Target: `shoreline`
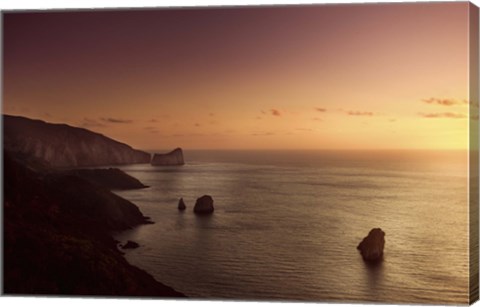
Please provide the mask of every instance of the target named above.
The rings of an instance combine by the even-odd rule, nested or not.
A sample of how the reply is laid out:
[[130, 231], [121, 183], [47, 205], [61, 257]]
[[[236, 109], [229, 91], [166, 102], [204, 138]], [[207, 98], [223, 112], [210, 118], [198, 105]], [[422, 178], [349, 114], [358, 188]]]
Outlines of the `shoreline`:
[[108, 189], [77, 176], [58, 172], [54, 169], [39, 169], [9, 153], [4, 150], [4, 176], [9, 179], [4, 186], [4, 272], [3, 294], [11, 296], [27, 295], [44, 296], [142, 297], [163, 298], [179, 298], [187, 296], [158, 281], [149, 273], [129, 263], [117, 246], [113, 233], [133, 228], [150, 222], [133, 203], [113, 193]]

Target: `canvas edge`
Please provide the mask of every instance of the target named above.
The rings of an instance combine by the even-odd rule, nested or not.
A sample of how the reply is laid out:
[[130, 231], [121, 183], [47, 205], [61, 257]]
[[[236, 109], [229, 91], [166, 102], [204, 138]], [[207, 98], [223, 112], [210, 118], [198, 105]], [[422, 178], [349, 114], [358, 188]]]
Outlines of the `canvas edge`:
[[469, 304], [472, 304], [479, 300], [479, 151], [479, 109], [478, 107], [479, 89], [479, 9], [473, 3], [469, 3], [468, 17], [469, 19], [468, 30], [469, 52], [469, 94], [469, 166], [469, 247]]

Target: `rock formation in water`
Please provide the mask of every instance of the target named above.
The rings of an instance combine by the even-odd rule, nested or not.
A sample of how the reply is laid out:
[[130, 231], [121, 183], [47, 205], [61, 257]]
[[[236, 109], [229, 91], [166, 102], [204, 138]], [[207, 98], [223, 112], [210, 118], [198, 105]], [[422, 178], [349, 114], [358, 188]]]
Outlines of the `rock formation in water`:
[[77, 176], [87, 180], [94, 184], [99, 185], [106, 188], [110, 190], [117, 190], [138, 189], [147, 188], [148, 186], [144, 185], [137, 179], [129, 175], [117, 168], [109, 168], [107, 169], [76, 169], [62, 172], [65, 174], [68, 174]]
[[183, 198], [180, 198], [178, 205], [178, 210], [180, 211], [184, 211], [186, 208], [186, 206], [183, 200]]
[[358, 250], [360, 250], [362, 256], [365, 261], [372, 262], [377, 262], [383, 259], [383, 253], [385, 242], [385, 233], [379, 228], [374, 228], [369, 232], [368, 236], [363, 239], [357, 247]]
[[4, 153], [3, 252], [3, 293], [11, 295], [46, 295], [121, 296], [178, 297], [184, 295], [158, 282], [146, 272], [129, 264], [118, 249], [116, 241], [110, 236], [112, 232], [120, 231], [148, 222], [146, 218], [135, 205], [105, 189], [77, 176], [55, 172], [49, 169], [44, 172], [36, 170], [38, 163], [33, 167], [18, 159], [15, 154]]
[[128, 240], [126, 244], [121, 247], [124, 249], [134, 249], [139, 247], [140, 245], [136, 242]]
[[183, 152], [181, 148], [177, 148], [172, 151], [168, 153], [164, 154], [154, 154], [152, 159], [151, 164], [155, 166], [167, 166], [184, 165], [184, 163]]
[[12, 153], [21, 154], [46, 161], [50, 166], [57, 167], [74, 167], [131, 164], [136, 163], [149, 163], [151, 158], [149, 153], [134, 149], [127, 145], [86, 129], [74, 127], [64, 124], [55, 124], [49, 123], [39, 120], [34, 120], [17, 116], [3, 115], [4, 130], [4, 148]]
[[210, 195], [205, 195], [197, 199], [194, 208], [194, 213], [199, 214], [209, 214], [213, 213], [214, 209], [213, 203], [213, 199]]

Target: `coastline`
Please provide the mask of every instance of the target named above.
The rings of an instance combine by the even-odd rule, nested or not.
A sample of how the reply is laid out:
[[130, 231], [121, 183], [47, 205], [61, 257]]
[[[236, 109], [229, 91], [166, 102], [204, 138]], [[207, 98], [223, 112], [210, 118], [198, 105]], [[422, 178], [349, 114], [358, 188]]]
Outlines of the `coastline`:
[[55, 172], [46, 173], [24, 162], [14, 158], [8, 152], [4, 152], [4, 177], [10, 179], [5, 182], [4, 213], [4, 240], [5, 244], [4, 273], [4, 294], [9, 295], [71, 296], [126, 297], [185, 297], [185, 295], [159, 282], [149, 273], [128, 263], [113, 237], [112, 232], [130, 229], [139, 225], [151, 223], [134, 204], [114, 194], [105, 188], [91, 183], [75, 175]]

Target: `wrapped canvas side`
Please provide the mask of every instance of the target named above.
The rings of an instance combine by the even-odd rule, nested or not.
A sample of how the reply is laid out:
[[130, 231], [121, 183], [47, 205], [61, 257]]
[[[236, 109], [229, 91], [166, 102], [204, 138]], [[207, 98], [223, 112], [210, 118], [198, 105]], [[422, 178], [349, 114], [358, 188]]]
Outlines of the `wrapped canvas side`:
[[470, 115], [469, 122], [470, 126], [469, 143], [470, 141], [469, 176], [470, 182], [469, 201], [470, 213], [469, 217], [470, 257], [469, 265], [470, 271], [470, 305], [479, 299], [479, 203], [479, 156], [478, 152], [479, 146], [479, 73], [479, 9], [474, 5], [470, 3], [469, 12], [469, 17], [470, 21], [469, 26], [469, 63], [470, 67], [469, 72], [469, 80], [470, 84], [469, 89], [469, 111]]

